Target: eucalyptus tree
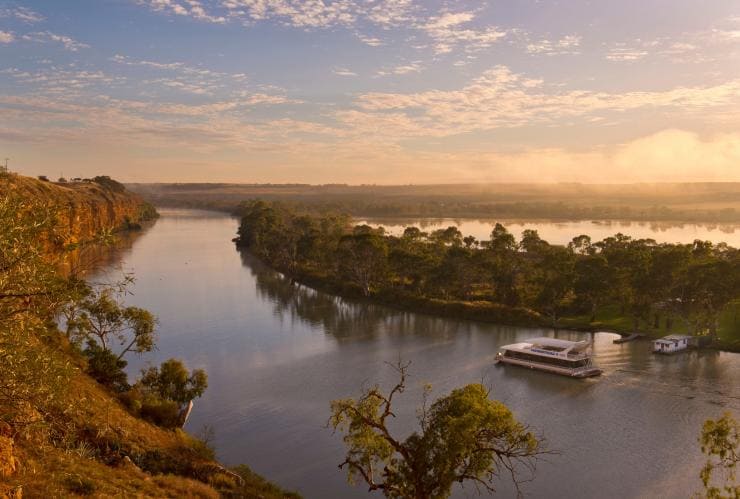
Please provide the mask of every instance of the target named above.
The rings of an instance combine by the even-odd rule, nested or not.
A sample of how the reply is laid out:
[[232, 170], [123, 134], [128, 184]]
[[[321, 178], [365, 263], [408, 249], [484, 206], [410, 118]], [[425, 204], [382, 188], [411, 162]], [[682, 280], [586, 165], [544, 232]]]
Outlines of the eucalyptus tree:
[[355, 231], [355, 233], [347, 234], [340, 239], [337, 250], [337, 275], [341, 282], [346, 282], [358, 287], [364, 296], [369, 296], [374, 289], [384, 283], [387, 277], [388, 265], [388, 247], [386, 238], [376, 233], [364, 231]]
[[740, 495], [740, 484], [737, 480], [737, 470], [740, 463], [740, 423], [734, 419], [730, 413], [726, 413], [717, 420], [708, 420], [704, 423], [699, 441], [703, 453], [707, 456], [707, 460], [700, 473], [700, 477], [705, 490], [706, 497], [710, 499], [737, 499]]
[[104, 288], [100, 290], [91, 290], [87, 297], [78, 304], [74, 315], [69, 319], [68, 328], [69, 334], [72, 340], [79, 343], [95, 340], [102, 349], [115, 354], [117, 359], [121, 360], [127, 353], [132, 352], [140, 354], [151, 351], [155, 348], [156, 319], [152, 313], [147, 310], [133, 306], [124, 306], [117, 298], [113, 288]]
[[394, 406], [395, 398], [406, 390], [408, 363], [396, 365], [400, 380], [386, 395], [378, 386], [365, 390], [360, 398], [336, 400], [331, 403], [330, 427], [344, 433], [344, 441], [347, 447], [346, 458], [338, 467], [347, 468], [349, 482], [359, 479], [367, 484], [369, 491], [379, 491], [389, 498], [405, 498], [428, 499], [449, 497], [454, 483], [472, 483], [490, 492], [495, 492], [496, 481], [501, 473], [509, 473], [518, 489], [521, 473], [525, 469], [533, 473], [536, 458], [545, 452], [543, 443], [526, 426], [519, 422], [504, 404], [490, 399], [488, 390], [480, 384], [472, 384], [456, 389], [427, 406], [427, 389], [423, 405], [419, 412], [419, 429], [405, 438], [394, 435], [390, 428], [390, 420], [395, 417]]

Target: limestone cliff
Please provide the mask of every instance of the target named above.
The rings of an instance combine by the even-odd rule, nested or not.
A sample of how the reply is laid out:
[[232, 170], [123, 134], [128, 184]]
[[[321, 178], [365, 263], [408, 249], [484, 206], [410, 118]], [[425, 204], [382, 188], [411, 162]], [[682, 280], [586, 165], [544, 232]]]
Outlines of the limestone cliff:
[[55, 183], [12, 174], [0, 176], [0, 196], [13, 191], [22, 194], [24, 198], [49, 203], [55, 207], [60, 232], [64, 239], [55, 243], [66, 245], [76, 245], [92, 241], [102, 235], [131, 227], [156, 216], [156, 211], [138, 195], [126, 190], [122, 185], [105, 177], [96, 178], [96, 181], [65, 183]]

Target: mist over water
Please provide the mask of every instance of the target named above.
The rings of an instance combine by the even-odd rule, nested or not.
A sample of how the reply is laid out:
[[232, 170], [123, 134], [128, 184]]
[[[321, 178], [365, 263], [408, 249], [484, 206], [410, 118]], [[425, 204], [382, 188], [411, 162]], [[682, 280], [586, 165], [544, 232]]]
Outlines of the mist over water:
[[[702, 487], [697, 475], [703, 462], [697, 440], [702, 422], [727, 410], [740, 415], [740, 354], [696, 351], [669, 357], [651, 355], [649, 342], [612, 344], [613, 335], [512, 327], [437, 318], [348, 301], [294, 285], [247, 254], [239, 254], [232, 243], [238, 221], [221, 214], [186, 210], [163, 210], [161, 219], [133, 241], [127, 241], [94, 279], [117, 276], [121, 268], [134, 272], [138, 279], [128, 302], [151, 309], [160, 319], [158, 351], [132, 360], [129, 371], [132, 375], [147, 364], [179, 356], [192, 368], [205, 368], [209, 375], [209, 387], [203, 398], [197, 400], [188, 430], [195, 433], [206, 423], [215, 429], [218, 457], [227, 464], [247, 463], [259, 473], [310, 498], [368, 497], [365, 486], [347, 486], [344, 472], [337, 469], [344, 450], [341, 437], [326, 429], [330, 400], [358, 395], [363, 387], [378, 381], [387, 387], [397, 379], [386, 363], [402, 359], [412, 361], [409, 388], [398, 401], [394, 431], [407, 434], [416, 427], [415, 409], [421, 402], [421, 384], [431, 382], [438, 397], [463, 384], [482, 381], [492, 388], [491, 396], [507, 404], [519, 418], [546, 436], [549, 447], [559, 452], [539, 462], [534, 480], [522, 486], [529, 497], [687, 497]], [[593, 338], [597, 364], [606, 371], [599, 379], [575, 380], [509, 366], [492, 365], [499, 346], [541, 335], [570, 339]], [[505, 473], [501, 475], [500, 497], [509, 497], [513, 492]], [[474, 487], [455, 491], [455, 497], [477, 497]], [[557, 242], [541, 229], [542, 238]]]
[[658, 243], [691, 243], [695, 240], [710, 241], [716, 244], [724, 242], [733, 247], [740, 247], [740, 225], [730, 224], [712, 224], [628, 221], [530, 221], [499, 219], [484, 220], [447, 218], [441, 219], [432, 219], [365, 218], [356, 220], [356, 224], [367, 224], [374, 227], [383, 226], [389, 234], [401, 235], [405, 227], [414, 226], [428, 232], [453, 226], [457, 226], [464, 236], [471, 235], [480, 241], [489, 240], [491, 232], [497, 222], [503, 224], [515, 237], [520, 238], [523, 231], [529, 229], [537, 230], [541, 238], [552, 244], [567, 245], [574, 237], [584, 234], [590, 236], [593, 242], [621, 233], [636, 239], [653, 239]]

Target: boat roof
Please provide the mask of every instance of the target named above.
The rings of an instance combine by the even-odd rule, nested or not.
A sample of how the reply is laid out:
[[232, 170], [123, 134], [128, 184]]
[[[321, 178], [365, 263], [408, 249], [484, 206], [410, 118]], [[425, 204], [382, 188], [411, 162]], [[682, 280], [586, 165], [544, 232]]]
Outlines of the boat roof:
[[554, 338], [544, 337], [529, 339], [525, 341], [534, 345], [541, 346], [546, 346], [559, 348], [563, 348], [563, 349], [582, 345], [586, 345], [589, 343], [585, 340], [579, 341], [572, 341]]
[[588, 340], [576, 341], [572, 341], [546, 337], [542, 337], [538, 338], [528, 339], [523, 342], [503, 346], [502, 348], [526, 348], [534, 346], [556, 348], [564, 350], [569, 349], [576, 351], [580, 350], [588, 346], [589, 344]]
[[690, 339], [693, 337], [689, 335], [672, 334], [667, 336], [663, 337], [655, 341], [677, 341], [685, 339]]

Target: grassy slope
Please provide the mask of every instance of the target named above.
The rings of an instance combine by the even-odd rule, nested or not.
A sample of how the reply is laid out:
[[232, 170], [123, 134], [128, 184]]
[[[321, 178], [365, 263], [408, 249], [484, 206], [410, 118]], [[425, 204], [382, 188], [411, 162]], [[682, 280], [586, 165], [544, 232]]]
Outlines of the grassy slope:
[[[181, 431], [169, 431], [132, 416], [115, 396], [84, 373], [82, 360], [54, 328], [49, 328], [46, 340], [36, 339], [35, 347], [49, 355], [59, 356], [72, 367], [72, 377], [64, 382], [66, 389], [56, 395], [53, 406], [59, 408], [42, 423], [27, 426], [13, 434], [0, 421], [0, 498], [5, 498], [8, 491], [21, 490], [25, 497], [62, 497], [77, 496], [110, 497], [253, 497], [272, 498], [295, 497], [250, 471], [246, 466], [240, 468], [241, 481], [215, 461], [212, 449]], [[95, 184], [59, 185], [14, 175], [0, 178], [0, 196], [7, 189], [16, 189], [31, 200], [50, 201], [59, 206], [61, 224], [70, 226], [66, 243], [93, 241], [101, 230], [109, 231], [125, 226], [125, 222], [137, 222], [144, 206], [142, 198], [127, 192], [113, 192]], [[6, 442], [12, 442], [14, 449], [8, 454]], [[28, 406], [29, 415], [37, 414], [34, 406]], [[47, 250], [56, 253], [54, 245]]]
[[168, 431], [152, 425], [129, 414], [118, 400], [76, 367], [66, 395], [73, 405], [66, 413], [58, 415], [58, 423], [65, 431], [47, 427], [33, 428], [16, 438], [15, 458], [19, 461], [18, 471], [10, 477], [0, 478], [0, 484], [12, 488], [21, 484], [26, 497], [62, 497], [72, 495], [143, 497], [252, 497], [278, 498], [295, 496], [281, 490], [253, 473], [242, 473], [246, 480], [242, 487], [213, 460], [208, 449], [201, 443], [181, 431]]

